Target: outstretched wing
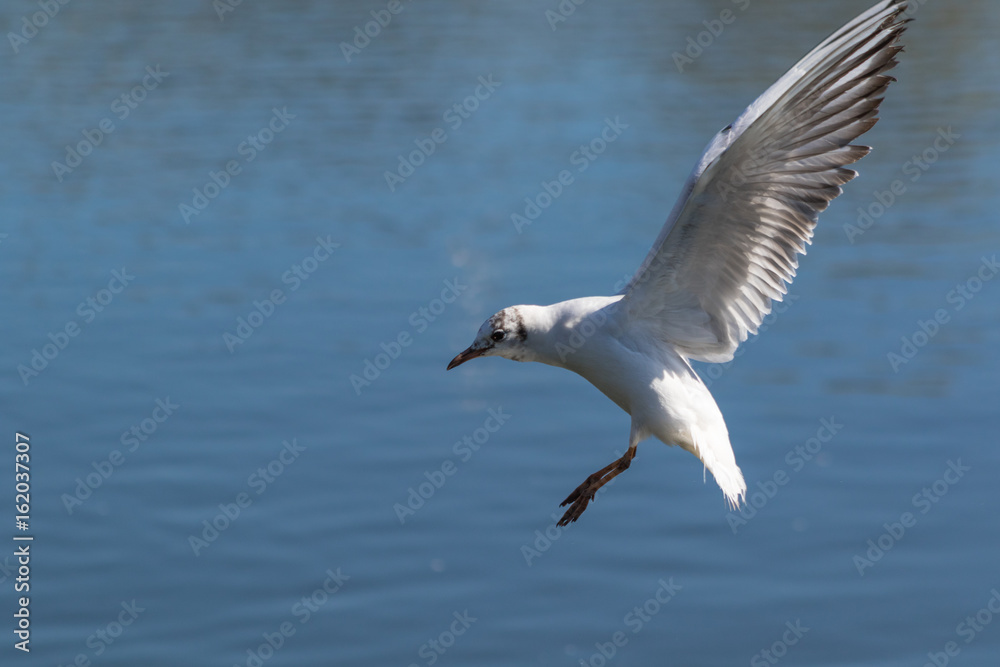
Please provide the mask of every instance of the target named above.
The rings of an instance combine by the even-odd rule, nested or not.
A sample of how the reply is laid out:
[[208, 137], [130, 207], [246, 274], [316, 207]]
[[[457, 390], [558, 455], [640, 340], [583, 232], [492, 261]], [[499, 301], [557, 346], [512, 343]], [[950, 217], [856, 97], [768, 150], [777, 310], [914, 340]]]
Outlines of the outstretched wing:
[[858, 174], [845, 166], [865, 156], [871, 148], [849, 144], [876, 123], [878, 106], [892, 77], [887, 75], [902, 47], [896, 43], [908, 20], [900, 17], [909, 0], [884, 0], [848, 23], [816, 47], [747, 108], [734, 123], [714, 137], [689, 178], [678, 201], [647, 257], [624, 291], [623, 303], [632, 319], [651, 325], [656, 336], [674, 345], [680, 353], [699, 361], [728, 362], [740, 343], [756, 330], [776, 299], [780, 301], [811, 238], [819, 214], [842, 191], [840, 187]]

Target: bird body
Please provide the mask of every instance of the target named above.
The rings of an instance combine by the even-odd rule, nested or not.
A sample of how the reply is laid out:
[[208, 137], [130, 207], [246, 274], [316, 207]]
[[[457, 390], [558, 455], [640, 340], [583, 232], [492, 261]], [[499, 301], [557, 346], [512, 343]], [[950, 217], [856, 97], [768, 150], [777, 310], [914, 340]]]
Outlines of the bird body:
[[504, 309], [483, 326], [491, 332], [497, 329], [521, 331], [518, 341], [522, 346], [506, 356], [517, 361], [533, 361], [569, 370], [583, 377], [632, 417], [629, 448], [652, 436], [667, 444], [679, 446], [700, 458], [719, 483], [731, 505], [737, 506], [746, 488], [732, 451], [724, 419], [710, 392], [689, 362], [670, 346], [662, 343], [644, 320], [630, 317], [622, 305], [623, 295], [605, 297], [583, 297], [546, 306], [520, 305]]
[[775, 301], [781, 301], [811, 238], [819, 215], [857, 173], [845, 167], [869, 153], [869, 147], [849, 143], [875, 125], [878, 107], [892, 78], [885, 73], [896, 65], [897, 41], [908, 20], [899, 18], [908, 0], [883, 0], [845, 25], [809, 53], [709, 142], [647, 257], [620, 295], [574, 299], [547, 306], [525, 305], [508, 307], [492, 316], [481, 327], [473, 344], [450, 362], [449, 369], [479, 356], [499, 356], [518, 361], [535, 361], [571, 370], [589, 381], [633, 418], [626, 454], [586, 479], [562, 504], [570, 506], [559, 524], [576, 521], [602, 486], [629, 467], [639, 442], [653, 435], [668, 445], [677, 445], [697, 456], [714, 476], [731, 507], [741, 504], [747, 487], [736, 461], [722, 414], [689, 360], [720, 363], [731, 360], [737, 347], [756, 331]]

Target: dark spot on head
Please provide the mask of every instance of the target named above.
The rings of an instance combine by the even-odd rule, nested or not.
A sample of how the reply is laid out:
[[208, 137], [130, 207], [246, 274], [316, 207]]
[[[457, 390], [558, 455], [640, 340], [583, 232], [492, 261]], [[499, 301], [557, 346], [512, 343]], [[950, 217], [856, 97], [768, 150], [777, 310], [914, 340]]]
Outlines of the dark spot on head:
[[525, 341], [527, 336], [527, 331], [523, 317], [518, 310], [514, 309], [512, 311], [513, 316], [512, 329], [519, 340]]
[[516, 308], [509, 308], [498, 313], [490, 319], [490, 325], [494, 331], [500, 330], [504, 331], [522, 341], [526, 340], [527, 332], [523, 317]]

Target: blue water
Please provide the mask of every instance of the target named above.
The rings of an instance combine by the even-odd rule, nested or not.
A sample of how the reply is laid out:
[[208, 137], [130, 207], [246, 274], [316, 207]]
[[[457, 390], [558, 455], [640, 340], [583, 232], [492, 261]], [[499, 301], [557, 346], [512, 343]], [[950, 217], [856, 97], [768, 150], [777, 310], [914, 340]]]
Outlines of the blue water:
[[[489, 359], [444, 372], [486, 317], [505, 306], [608, 293], [639, 264], [705, 142], [807, 50], [865, 6], [867, 2], [586, 2], [552, 29], [545, 13], [559, 4], [407, 2], [386, 15], [388, 3], [245, 2], [219, 17], [211, 2], [69, 3], [27, 40], [3, 43], [0, 275], [5, 286], [2, 354], [5, 524], [12, 537], [14, 432], [31, 436], [31, 655], [13, 649], [14, 541], [0, 551], [4, 664], [53, 665], [685, 665], [922, 665], [937, 653], [960, 665], [995, 664], [1000, 645], [997, 497], [1000, 280], [978, 282], [1000, 250], [995, 161], [1000, 142], [1000, 7], [984, 0], [921, 5], [912, 28], [858, 178], [824, 215], [783, 310], [727, 367], [699, 366], [724, 412], [753, 505], [740, 518], [727, 512], [721, 492], [692, 455], [650, 441], [634, 463], [569, 530], [555, 529], [559, 500], [626, 446], [629, 418], [582, 379], [553, 368]], [[566, 170], [573, 179], [532, 223], [517, 230], [510, 219]], [[436, 150], [391, 189], [384, 174], [428, 140]], [[343, 47], [374, 13], [391, 21], [347, 60]], [[0, 24], [17, 33], [40, 5], [20, 1], [0, 8]], [[594, 161], [573, 154], [611, 122], [621, 131]], [[690, 38], [711, 43], [679, 72], [673, 55]], [[699, 35], [728, 9], [720, 35]]]

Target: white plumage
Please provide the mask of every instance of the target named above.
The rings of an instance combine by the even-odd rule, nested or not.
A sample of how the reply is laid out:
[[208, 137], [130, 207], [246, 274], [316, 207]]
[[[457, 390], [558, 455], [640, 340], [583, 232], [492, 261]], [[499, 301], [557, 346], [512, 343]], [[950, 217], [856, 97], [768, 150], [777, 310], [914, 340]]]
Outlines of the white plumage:
[[875, 124], [878, 106], [892, 78], [885, 73], [894, 66], [907, 0], [884, 0], [845, 25], [804, 57], [708, 144], [646, 259], [621, 294], [610, 297], [588, 297], [545, 306], [512, 306], [492, 316], [480, 329], [474, 344], [449, 363], [449, 369], [475, 357], [495, 355], [522, 361], [536, 361], [572, 370], [588, 380], [633, 417], [627, 453], [590, 477], [562, 503], [571, 505], [559, 524], [577, 520], [602, 485], [629, 467], [639, 441], [651, 436], [686, 449], [703, 461], [734, 508], [742, 501], [747, 487], [736, 463], [723, 417], [707, 388], [687, 361], [726, 362], [785, 294], [813, 232], [818, 216], [857, 173], [845, 167], [867, 154], [870, 148], [849, 144]]

